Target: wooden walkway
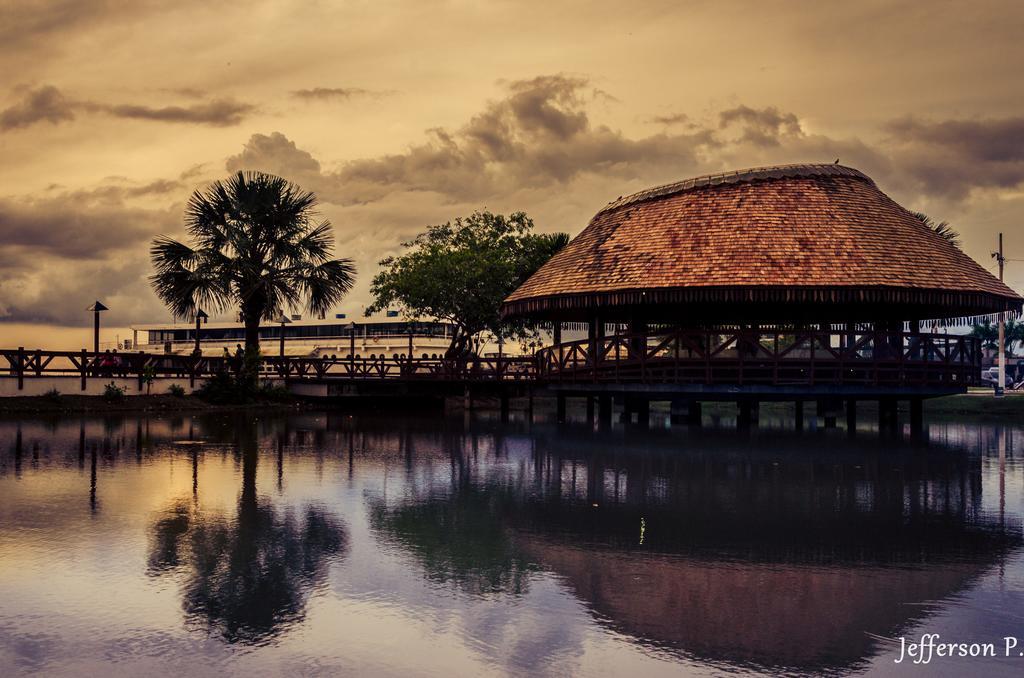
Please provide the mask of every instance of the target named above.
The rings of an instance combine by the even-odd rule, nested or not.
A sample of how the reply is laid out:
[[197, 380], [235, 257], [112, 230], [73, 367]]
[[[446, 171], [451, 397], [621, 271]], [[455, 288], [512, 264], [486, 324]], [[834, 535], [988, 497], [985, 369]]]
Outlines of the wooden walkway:
[[[453, 360], [432, 358], [386, 357], [263, 357], [260, 367], [261, 377], [300, 381], [360, 383], [386, 381], [456, 383], [510, 383], [583, 389], [620, 386], [638, 388], [672, 385], [798, 387], [903, 388], [961, 390], [980, 383], [982, 350], [979, 340], [969, 336], [891, 332], [857, 332], [729, 329], [695, 330], [675, 329], [639, 335], [625, 334], [563, 343], [543, 349], [533, 356]], [[18, 349], [0, 350], [0, 373], [16, 379], [20, 391], [26, 380], [53, 376], [78, 377], [83, 392], [91, 379], [134, 378], [141, 387], [147, 379], [165, 377], [186, 379], [193, 385], [218, 373], [238, 369], [232, 358], [165, 354], [49, 351]]]

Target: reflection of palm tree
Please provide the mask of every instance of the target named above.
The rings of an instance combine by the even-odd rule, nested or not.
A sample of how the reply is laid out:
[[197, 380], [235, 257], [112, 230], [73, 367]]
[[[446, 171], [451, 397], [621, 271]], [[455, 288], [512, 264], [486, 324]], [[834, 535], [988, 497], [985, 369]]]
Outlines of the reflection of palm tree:
[[343, 551], [347, 537], [343, 528], [321, 511], [311, 507], [299, 516], [287, 511], [282, 517], [270, 506], [261, 504], [256, 493], [257, 446], [254, 437], [247, 435], [240, 441], [243, 481], [235, 524], [219, 516], [211, 516], [184, 503], [175, 504], [153, 527], [155, 543], [150, 556], [150, 574], [185, 568], [183, 607], [190, 618], [221, 634], [230, 642], [254, 642], [275, 634], [290, 623], [302, 617], [308, 592], [325, 576], [327, 559]]
[[534, 569], [512, 542], [501, 518], [502, 510], [490, 500], [488, 493], [470, 483], [462, 468], [460, 457], [458, 477], [451, 496], [429, 496], [423, 500], [390, 507], [381, 500], [370, 504], [370, 521], [373, 528], [406, 547], [420, 563], [429, 579], [436, 582], [449, 583], [468, 593], [479, 594], [500, 592], [517, 595], [527, 592], [529, 572]]

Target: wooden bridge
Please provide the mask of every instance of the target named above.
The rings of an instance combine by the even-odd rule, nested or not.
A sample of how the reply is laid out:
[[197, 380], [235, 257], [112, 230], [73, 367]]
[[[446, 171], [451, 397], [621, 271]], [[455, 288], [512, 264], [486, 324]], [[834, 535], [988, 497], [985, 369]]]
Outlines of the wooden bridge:
[[[892, 388], [953, 393], [980, 382], [981, 340], [969, 336], [899, 332], [846, 332], [819, 330], [716, 329], [675, 329], [567, 342], [545, 348], [534, 355], [452, 359], [420, 357], [261, 357], [260, 377], [293, 381], [348, 382], [387, 381], [459, 383], [508, 382], [558, 388], [614, 390], [618, 387], [713, 387], [809, 389], [855, 387], [860, 392]], [[18, 349], [0, 350], [0, 370], [23, 390], [26, 380], [48, 377], [75, 377], [84, 392], [90, 380], [136, 379], [140, 386], [154, 377], [187, 380], [191, 386], [218, 373], [238, 369], [234, 358], [170, 354], [49, 351]]]

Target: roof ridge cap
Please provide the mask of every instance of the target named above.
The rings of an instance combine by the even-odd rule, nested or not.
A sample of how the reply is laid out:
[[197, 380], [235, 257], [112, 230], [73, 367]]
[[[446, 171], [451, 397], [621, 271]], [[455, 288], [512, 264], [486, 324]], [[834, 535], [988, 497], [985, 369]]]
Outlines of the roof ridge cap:
[[856, 178], [875, 185], [872, 179], [855, 168], [833, 163], [825, 164], [798, 163], [782, 165], [766, 166], [703, 175], [646, 189], [617, 199], [609, 203], [597, 213], [599, 215], [627, 205], [668, 196], [696, 189], [727, 184], [751, 183], [755, 181], [798, 177], [841, 176]]

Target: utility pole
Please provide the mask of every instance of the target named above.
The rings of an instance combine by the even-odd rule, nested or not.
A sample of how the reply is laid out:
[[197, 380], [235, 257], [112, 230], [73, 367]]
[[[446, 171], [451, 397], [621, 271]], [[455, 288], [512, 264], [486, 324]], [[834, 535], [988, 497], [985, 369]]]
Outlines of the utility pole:
[[[995, 396], [998, 397], [1003, 395], [1006, 371], [1005, 338], [1005, 311], [1001, 311], [998, 316], [998, 342], [997, 353], [998, 359], [997, 384], [995, 388]], [[1003, 234], [999, 232], [998, 245], [998, 251], [992, 255], [997, 259], [998, 267], [999, 280], [1003, 282], [1004, 266], [1005, 258], [1003, 254]]]

